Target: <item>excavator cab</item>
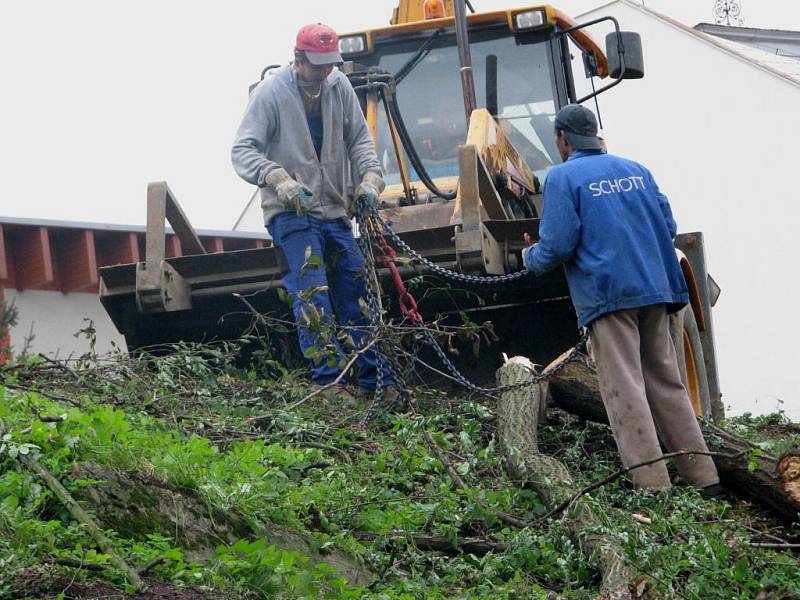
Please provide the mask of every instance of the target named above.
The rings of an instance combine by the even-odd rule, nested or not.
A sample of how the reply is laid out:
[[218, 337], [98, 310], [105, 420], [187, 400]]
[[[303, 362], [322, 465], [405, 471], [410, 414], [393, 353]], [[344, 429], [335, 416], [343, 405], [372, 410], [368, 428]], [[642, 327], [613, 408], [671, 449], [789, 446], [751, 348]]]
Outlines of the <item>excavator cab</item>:
[[[530, 168], [541, 178], [549, 167], [560, 160], [553, 140], [552, 123], [559, 104], [552, 71], [548, 66], [548, 45], [540, 35], [512, 36], [506, 28], [500, 27], [475, 33], [470, 37], [478, 106], [487, 107], [487, 97], [494, 98], [494, 106], [489, 111]], [[397, 86], [396, 95], [412, 139], [428, 172], [434, 179], [458, 176], [458, 148], [467, 138], [467, 126], [462, 107], [458, 54], [453, 33], [438, 34]], [[394, 73], [414, 59], [419, 42], [389, 41], [377, 47], [369, 63]], [[398, 162], [392, 158], [394, 151], [386, 114], [379, 111], [377, 146], [388, 185], [402, 184]], [[411, 172], [409, 179], [419, 182], [418, 174]], [[397, 193], [397, 189], [390, 189], [389, 194]], [[405, 162], [410, 164], [406, 153]]]
[[[388, 111], [370, 110], [369, 86], [358, 85], [388, 185], [383, 198], [388, 205], [402, 205], [435, 200], [436, 194], [425, 186], [408, 152], [415, 152], [428, 176], [450, 193], [457, 193], [459, 171], [458, 146], [474, 142], [480, 151], [506, 152], [502, 146], [513, 148], [514, 169], [520, 173], [534, 195], [550, 167], [561, 161], [553, 138], [553, 122], [557, 111], [568, 103], [585, 101], [617, 83], [582, 98], [576, 93], [573, 57], [578, 54], [587, 77], [607, 77], [609, 60], [585, 30], [608, 20], [615, 28], [607, 40], [617, 80], [644, 76], [640, 41], [635, 33], [621, 32], [614, 18], [604, 18], [581, 26], [550, 5], [470, 15], [465, 18], [476, 105], [489, 114], [466, 118], [461, 108], [464, 94], [460, 73], [463, 67], [452, 0], [402, 0], [395, 11], [391, 26], [342, 35], [340, 47], [349, 73], [378, 72], [391, 74], [394, 98], [411, 143], [399, 148]], [[536, 210], [515, 210], [513, 205], [506, 207], [511, 217], [535, 216]], [[492, 164], [495, 178], [507, 175], [507, 164]], [[469, 130], [489, 127], [489, 139], [479, 140], [480, 131]], [[620, 49], [624, 64], [620, 69]]]

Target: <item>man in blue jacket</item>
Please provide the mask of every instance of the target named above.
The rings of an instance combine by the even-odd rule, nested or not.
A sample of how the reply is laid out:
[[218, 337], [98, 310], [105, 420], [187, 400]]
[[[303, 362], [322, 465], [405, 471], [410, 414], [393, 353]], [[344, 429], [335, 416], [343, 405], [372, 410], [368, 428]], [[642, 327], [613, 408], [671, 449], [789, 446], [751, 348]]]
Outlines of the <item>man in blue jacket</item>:
[[[659, 190], [650, 172], [638, 163], [602, 152], [594, 113], [581, 105], [569, 105], [559, 112], [555, 121], [556, 142], [564, 163], [549, 171], [544, 188], [544, 208], [540, 228], [540, 241], [523, 252], [525, 265], [539, 275], [563, 264], [581, 328], [588, 325], [602, 397], [623, 464], [627, 467], [661, 457], [658, 430], [668, 451], [708, 451], [681, 379], [675, 350], [669, 331], [668, 314], [681, 309], [688, 301], [687, 287], [672, 243], [677, 229], [667, 199]], [[719, 479], [711, 457], [702, 455], [686, 455], [675, 459], [680, 474], [686, 481], [710, 493], [718, 492]], [[671, 486], [664, 460], [630, 471], [636, 488], [667, 489]]]
[[[311, 359], [312, 380], [323, 387], [339, 379], [346, 352], [362, 349], [357, 359], [357, 379], [362, 390], [375, 390], [380, 375], [389, 401], [398, 395], [389, 371], [372, 349], [365, 351], [368, 321], [361, 313], [359, 301], [364, 295], [364, 258], [355, 241], [348, 215], [350, 211], [349, 187], [356, 176], [355, 195], [376, 203], [384, 187], [380, 165], [357, 97], [346, 76], [333, 67], [341, 62], [336, 31], [323, 24], [310, 24], [298, 30], [293, 63], [261, 82], [253, 91], [231, 152], [234, 169], [245, 180], [260, 187], [264, 222], [284, 260], [283, 282], [292, 299], [301, 350]], [[333, 329], [334, 313], [354, 342], [354, 348], [342, 348], [335, 336], [320, 335]], [[325, 387], [327, 397], [347, 398], [350, 394], [341, 386]]]

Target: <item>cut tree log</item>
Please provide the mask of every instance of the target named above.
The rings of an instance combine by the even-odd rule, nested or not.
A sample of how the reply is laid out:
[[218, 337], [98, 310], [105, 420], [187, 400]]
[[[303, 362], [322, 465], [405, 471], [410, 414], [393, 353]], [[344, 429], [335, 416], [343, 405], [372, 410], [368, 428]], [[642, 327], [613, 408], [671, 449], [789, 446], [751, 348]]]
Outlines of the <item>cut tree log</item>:
[[96, 516], [97, 521], [107, 528], [113, 528], [121, 537], [136, 540], [146, 539], [151, 533], [171, 537], [189, 560], [201, 562], [211, 559], [216, 555], [218, 547], [233, 544], [240, 539], [264, 538], [267, 546], [274, 546], [279, 550], [298, 553], [308, 558], [311, 565], [325, 563], [334, 569], [351, 584], [357, 586], [368, 586], [375, 580], [375, 574], [359, 560], [336, 548], [320, 550], [316, 538], [274, 524], [262, 523], [256, 531], [251, 524], [234, 510], [224, 511], [211, 507], [189, 490], [174, 488], [145, 473], [123, 471], [92, 463], [79, 463], [73, 467], [77, 478], [99, 482], [84, 487], [76, 494], [77, 500], [87, 503]]
[[[723, 485], [733, 494], [746, 497], [792, 521], [797, 520], [800, 515], [800, 452], [794, 451], [777, 458], [767, 454], [750, 442], [729, 432], [705, 419], [700, 418], [699, 422], [710, 451], [724, 456], [713, 457]], [[563, 410], [587, 420], [603, 423], [608, 422], [604, 406], [601, 399], [595, 369], [587, 357], [568, 364], [549, 381], [549, 401]], [[562, 357], [546, 368], [551, 369]]]
[[19, 459], [25, 466], [44, 480], [50, 489], [64, 505], [73, 517], [83, 525], [104, 553], [108, 555], [110, 562], [122, 572], [136, 591], [144, 591], [147, 586], [136, 571], [130, 567], [118, 553], [113, 544], [95, 522], [83, 509], [57, 479], [33, 456], [29, 454], [20, 454]]
[[[527, 481], [549, 509], [570, 498], [576, 492], [574, 481], [563, 463], [552, 457], [541, 454], [538, 449], [537, 432], [542, 404], [547, 393], [545, 386], [525, 386], [510, 389], [502, 394], [498, 404], [498, 435], [506, 460], [507, 469], [513, 477]], [[606, 598], [613, 600], [633, 599], [631, 588], [635, 578], [634, 571], [625, 559], [623, 549], [615, 539], [600, 532], [605, 524], [587, 496], [577, 500], [566, 514], [570, 535], [586, 556], [596, 556], [602, 576], [601, 590]], [[531, 378], [536, 372], [534, 365], [525, 357], [513, 357], [497, 373], [498, 382], [501, 386], [517, 383]]]

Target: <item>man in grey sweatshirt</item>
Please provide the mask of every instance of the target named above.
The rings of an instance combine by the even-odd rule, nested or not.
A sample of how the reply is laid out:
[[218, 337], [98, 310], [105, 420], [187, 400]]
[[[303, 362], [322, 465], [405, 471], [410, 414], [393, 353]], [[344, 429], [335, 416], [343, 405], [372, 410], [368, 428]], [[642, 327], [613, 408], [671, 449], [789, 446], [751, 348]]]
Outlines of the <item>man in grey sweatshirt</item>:
[[[338, 50], [338, 36], [332, 29], [319, 23], [302, 27], [297, 35], [294, 62], [266, 79], [254, 89], [231, 151], [235, 171], [245, 180], [260, 187], [265, 225], [283, 258], [283, 282], [292, 298], [301, 350], [312, 361], [312, 378], [316, 384], [327, 385], [339, 377], [347, 353], [366, 346], [368, 320], [360, 312], [359, 300], [364, 294], [364, 258], [353, 236], [349, 215], [348, 183], [358, 178], [355, 195], [376, 203], [384, 188], [379, 161], [357, 97], [346, 76], [333, 67], [342, 60]], [[362, 351], [357, 358], [357, 380], [362, 390], [375, 390], [379, 373], [388, 395], [397, 396], [388, 367], [372, 350]], [[335, 314], [354, 342], [354, 348], [342, 348], [332, 332]], [[318, 313], [323, 326], [308, 327]], [[334, 395], [345, 396], [344, 389], [332, 389]]]

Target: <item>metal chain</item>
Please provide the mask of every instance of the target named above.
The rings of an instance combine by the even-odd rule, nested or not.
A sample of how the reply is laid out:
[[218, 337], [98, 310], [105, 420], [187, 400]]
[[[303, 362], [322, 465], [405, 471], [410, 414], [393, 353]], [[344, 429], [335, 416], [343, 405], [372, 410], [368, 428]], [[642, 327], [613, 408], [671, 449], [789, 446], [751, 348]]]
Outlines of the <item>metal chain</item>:
[[[387, 328], [384, 321], [377, 276], [374, 249], [377, 245], [374, 240], [386, 233], [398, 250], [408, 255], [442, 276], [457, 281], [476, 284], [503, 285], [521, 279], [529, 274], [527, 270], [501, 276], [487, 277], [461, 274], [438, 265], [422, 256], [405, 243], [382, 219], [376, 207], [364, 199], [358, 199], [358, 209], [356, 219], [360, 232], [358, 242], [365, 259], [365, 277], [366, 299], [369, 317], [376, 336], [386, 332]], [[491, 395], [518, 388], [537, 384], [554, 376], [571, 363], [579, 359], [588, 339], [588, 329], [584, 329], [578, 341], [563, 360], [553, 367], [524, 381], [497, 387], [481, 387], [468, 380], [457, 368], [437, 341], [432, 329], [421, 323], [412, 330], [419, 332], [427, 345], [433, 350], [454, 380], [471, 392], [483, 395]], [[395, 402], [400, 400], [406, 389], [405, 381], [413, 368], [413, 363], [422, 346], [418, 336], [414, 336], [414, 342], [405, 369], [396, 353], [392, 352], [386, 341], [380, 341], [375, 345], [378, 365], [377, 382], [375, 396], [362, 422], [365, 427], [376, 417], [380, 407], [389, 412], [393, 407], [381, 407], [383, 384], [383, 366], [388, 363], [401, 393]]]
[[[374, 335], [379, 337], [379, 341], [376, 345], [377, 372], [375, 393], [372, 401], [361, 424], [364, 428], [377, 416], [379, 409], [389, 412], [401, 401], [406, 392], [406, 377], [414, 365], [410, 363], [407, 369], [403, 369], [395, 353], [391, 352], [391, 348], [387, 348], [388, 343], [385, 334], [386, 326], [383, 319], [383, 312], [377, 275], [373, 240], [380, 231], [375, 226], [375, 220], [369, 216], [363, 207], [369, 203], [361, 199], [356, 218], [361, 235], [357, 240], [365, 259], [365, 277], [366, 299], [369, 319], [373, 327]], [[384, 368], [388, 363], [397, 387], [400, 393], [389, 406], [381, 406], [382, 397], [384, 389]]]
[[428, 344], [434, 351], [450, 373], [460, 384], [472, 392], [486, 395], [490, 395], [530, 385], [535, 385], [556, 375], [568, 365], [580, 358], [588, 338], [588, 329], [584, 329], [576, 345], [570, 350], [568, 355], [559, 363], [550, 369], [523, 381], [512, 384], [490, 388], [478, 386], [467, 379], [449, 359], [429, 328], [421, 326], [420, 330], [425, 337]]
[[509, 274], [494, 276], [482, 276], [463, 274], [443, 267], [429, 260], [410, 247], [380, 216], [376, 206], [369, 204], [363, 208], [368, 212], [370, 217], [378, 221], [383, 231], [391, 240], [395, 248], [443, 277], [459, 282], [484, 285], [503, 285], [520, 280], [531, 275], [532, 271], [526, 269]]

